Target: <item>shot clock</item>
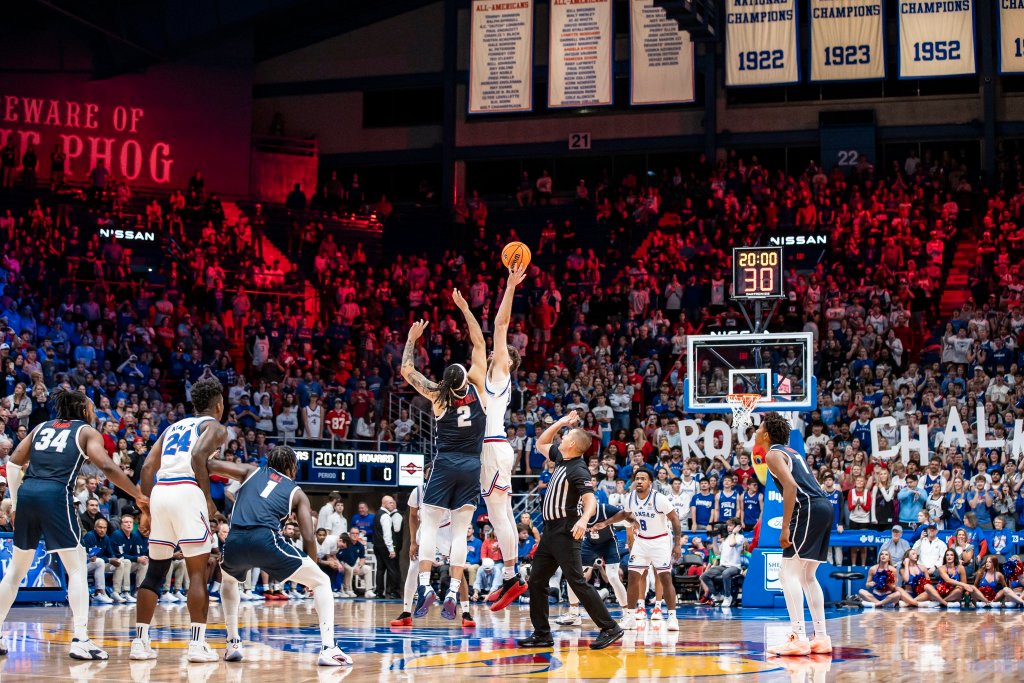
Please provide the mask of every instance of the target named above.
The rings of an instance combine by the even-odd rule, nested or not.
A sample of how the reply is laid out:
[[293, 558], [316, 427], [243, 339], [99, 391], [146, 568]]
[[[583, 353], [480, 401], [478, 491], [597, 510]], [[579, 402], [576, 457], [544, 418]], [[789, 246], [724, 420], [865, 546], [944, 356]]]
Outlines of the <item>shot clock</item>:
[[733, 249], [733, 298], [737, 301], [784, 298], [783, 279], [783, 249], [779, 247], [761, 247], [738, 247]]

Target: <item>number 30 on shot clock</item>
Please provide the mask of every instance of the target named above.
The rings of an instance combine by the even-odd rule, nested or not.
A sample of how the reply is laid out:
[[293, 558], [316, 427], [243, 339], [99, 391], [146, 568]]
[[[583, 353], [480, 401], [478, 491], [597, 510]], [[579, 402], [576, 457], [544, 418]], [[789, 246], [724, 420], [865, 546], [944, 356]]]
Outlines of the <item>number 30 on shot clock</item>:
[[733, 249], [733, 279], [734, 291], [733, 298], [740, 300], [780, 298], [784, 297], [783, 284], [783, 251], [781, 247], [738, 247]]

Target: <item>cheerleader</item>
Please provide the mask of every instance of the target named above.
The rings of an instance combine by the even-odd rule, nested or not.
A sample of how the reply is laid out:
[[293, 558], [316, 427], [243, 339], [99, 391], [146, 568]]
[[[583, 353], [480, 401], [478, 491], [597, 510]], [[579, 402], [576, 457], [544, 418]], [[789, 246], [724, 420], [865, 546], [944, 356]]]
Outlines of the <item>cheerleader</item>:
[[1005, 562], [1002, 569], [1005, 578], [1008, 583], [1008, 587], [1017, 595], [1021, 595], [1024, 590], [1022, 587], [1022, 578], [1024, 578], [1024, 563], [1019, 556], [1013, 555], [1010, 559]]
[[917, 597], [926, 596], [929, 600], [917, 600], [918, 606], [931, 608], [948, 607], [949, 605], [936, 590], [924, 569], [918, 564], [919, 556], [918, 551], [913, 548], [907, 552], [902, 564], [901, 573], [903, 584], [910, 595]]
[[863, 602], [865, 607], [873, 608], [901, 602], [913, 607], [920, 607], [919, 603], [904, 590], [896, 585], [896, 569], [890, 564], [891, 556], [888, 550], [880, 550], [878, 556], [878, 563], [869, 569], [866, 584], [867, 588], [859, 590], [859, 595]]
[[966, 582], [967, 573], [963, 565], [959, 560], [956, 552], [952, 549], [947, 549], [944, 554], [943, 563], [938, 569], [940, 581], [935, 588], [938, 593], [947, 603], [948, 608], [959, 609], [959, 600], [966, 595], [971, 595], [982, 601], [986, 600], [976, 587]]
[[1001, 572], [995, 555], [989, 555], [984, 559], [982, 569], [976, 573], [975, 588], [984, 600], [978, 603], [979, 608], [994, 608], [1004, 601], [1008, 601], [1024, 606], [1024, 599], [1016, 593], [1008, 586], [1004, 576]]

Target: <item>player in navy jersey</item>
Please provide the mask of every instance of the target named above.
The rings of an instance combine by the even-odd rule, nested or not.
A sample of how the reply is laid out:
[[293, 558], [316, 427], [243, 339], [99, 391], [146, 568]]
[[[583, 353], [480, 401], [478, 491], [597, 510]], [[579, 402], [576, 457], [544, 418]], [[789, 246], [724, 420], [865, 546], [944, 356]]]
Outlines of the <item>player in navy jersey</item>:
[[747, 479], [746, 486], [746, 490], [743, 495], [743, 509], [742, 520], [744, 531], [752, 531], [760, 518], [763, 505], [763, 494], [756, 478], [752, 476]]
[[[621, 609], [625, 610], [628, 602], [627, 590], [621, 579], [620, 572], [620, 564], [622, 556], [614, 531], [609, 527], [601, 524], [621, 512], [621, 508], [608, 504], [598, 504], [596, 514], [590, 519], [581, 547], [581, 558], [584, 571], [584, 578], [589, 582], [595, 567], [599, 572], [604, 570], [604, 575], [614, 592]], [[579, 599], [572, 590], [568, 587], [569, 609], [566, 614], [555, 620], [556, 625], [581, 626], [582, 620], [579, 609]], [[626, 513], [624, 519], [633, 525], [636, 521], [632, 514]]]
[[[316, 541], [310, 505], [307, 497], [294, 481], [297, 465], [295, 452], [288, 446], [276, 446], [268, 453], [266, 466], [262, 467], [213, 459], [208, 464], [210, 472], [241, 481], [232, 512], [230, 531], [221, 551], [222, 586], [221, 591], [227, 634], [227, 646], [224, 658], [228, 662], [242, 661], [243, 653], [238, 626], [239, 584], [257, 566], [275, 582], [292, 582], [312, 588], [322, 641], [318, 662], [320, 666], [352, 665], [352, 659], [337, 646], [334, 640], [334, 607], [329, 578], [316, 562]], [[293, 511], [296, 515], [305, 548], [305, 555], [281, 535], [281, 525]]]
[[[801, 455], [788, 446], [791, 429], [789, 421], [778, 412], [763, 413], [761, 425], [755, 434], [755, 444], [767, 450], [766, 460], [769, 474], [783, 496], [783, 516], [780, 541], [783, 552], [779, 577], [793, 630], [784, 644], [769, 649], [770, 654], [789, 655], [829, 654], [832, 650], [831, 641], [826, 632], [823, 592], [815, 576], [819, 564], [827, 559], [833, 514], [832, 506]], [[805, 632], [803, 600], [805, 596], [812, 616], [815, 636], [809, 643]]]
[[[71, 658], [83, 660], [107, 660], [107, 654], [89, 640], [87, 630], [89, 600], [86, 552], [80, 542], [82, 533], [72, 497], [72, 491], [80, 468], [87, 459], [99, 468], [110, 482], [136, 499], [136, 504], [148, 515], [149, 500], [108, 456], [101, 434], [91, 426], [96, 420], [94, 403], [83, 393], [62, 388], [54, 392], [53, 403], [57, 418], [38, 425], [18, 445], [10, 457], [6, 471], [12, 506], [11, 516], [14, 526], [13, 556], [0, 584], [0, 622], [5, 620], [17, 594], [19, 585], [31, 567], [40, 539], [44, 539], [47, 552], [57, 552], [67, 572], [68, 600], [73, 618], [74, 634], [69, 653]], [[9, 649], [4, 636], [0, 641], [0, 655], [6, 655]], [[140, 526], [148, 533], [149, 520], [145, 516]]]
[[[402, 375], [418, 393], [431, 400], [435, 419], [435, 435], [436, 451], [431, 476], [425, 488], [421, 511], [420, 544], [422, 548], [437, 548], [436, 537], [446, 511], [450, 512], [453, 531], [456, 535], [469, 526], [480, 498], [481, 456], [486, 424], [485, 381], [487, 367], [486, 344], [481, 328], [458, 290], [453, 290], [453, 299], [466, 319], [472, 346], [472, 363], [469, 369], [458, 363], [446, 366], [440, 382], [432, 382], [414, 368], [415, 347], [428, 323], [424, 319], [414, 323], [408, 335], [401, 366]], [[451, 578], [441, 611], [442, 618], [453, 620], [458, 616], [459, 596], [468, 547], [462, 543], [455, 543], [450, 558]], [[426, 554], [420, 560], [415, 617], [425, 616], [437, 597], [430, 585], [430, 575], [434, 559]]]
[[738, 509], [740, 502], [739, 491], [733, 487], [733, 479], [731, 475], [727, 474], [723, 478], [722, 483], [723, 489], [715, 494], [715, 508], [716, 512], [715, 523], [723, 526], [725, 522], [738, 516]]

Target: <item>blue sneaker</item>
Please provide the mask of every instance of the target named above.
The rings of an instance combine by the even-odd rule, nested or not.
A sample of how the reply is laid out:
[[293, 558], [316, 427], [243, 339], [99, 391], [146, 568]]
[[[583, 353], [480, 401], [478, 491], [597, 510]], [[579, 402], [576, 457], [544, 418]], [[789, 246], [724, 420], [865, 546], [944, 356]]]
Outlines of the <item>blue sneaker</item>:
[[417, 588], [416, 600], [416, 604], [414, 612], [414, 616], [418, 618], [425, 616], [428, 612], [430, 607], [437, 601], [437, 596], [431, 587], [422, 585]]
[[447, 620], [454, 620], [458, 614], [458, 599], [456, 593], [449, 592], [444, 600], [441, 612], [442, 617]]

